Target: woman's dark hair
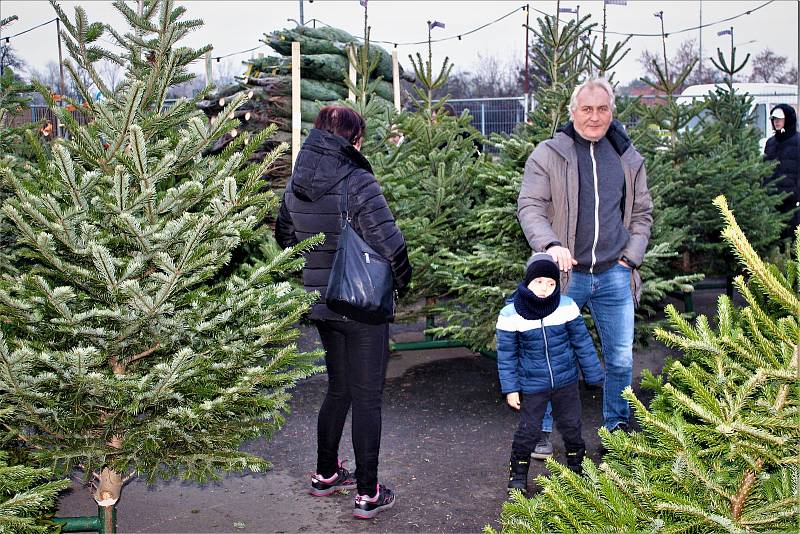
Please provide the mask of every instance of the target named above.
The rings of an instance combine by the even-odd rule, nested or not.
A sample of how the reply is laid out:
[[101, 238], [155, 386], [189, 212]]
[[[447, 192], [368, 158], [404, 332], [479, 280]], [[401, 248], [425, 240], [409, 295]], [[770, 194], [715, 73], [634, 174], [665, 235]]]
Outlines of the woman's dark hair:
[[314, 127], [338, 135], [348, 140], [350, 144], [354, 145], [363, 137], [366, 127], [365, 119], [357, 112], [349, 108], [338, 106], [326, 106], [321, 108], [315, 120]]

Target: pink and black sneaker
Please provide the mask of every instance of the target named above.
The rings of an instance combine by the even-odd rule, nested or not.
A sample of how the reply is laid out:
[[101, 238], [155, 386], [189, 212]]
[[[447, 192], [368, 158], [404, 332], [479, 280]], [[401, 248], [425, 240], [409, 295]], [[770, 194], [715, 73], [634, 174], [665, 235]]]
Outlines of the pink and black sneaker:
[[369, 497], [365, 495], [356, 495], [353, 514], [355, 518], [364, 519], [371, 519], [381, 512], [389, 509], [395, 504], [395, 496], [394, 492], [383, 485], [378, 485], [375, 497]]
[[357, 486], [355, 477], [348, 470], [343, 467], [343, 462], [339, 462], [336, 473], [329, 478], [324, 478], [318, 474], [313, 474], [309, 493], [314, 496], [321, 497], [328, 496], [339, 490], [349, 490], [356, 489]]

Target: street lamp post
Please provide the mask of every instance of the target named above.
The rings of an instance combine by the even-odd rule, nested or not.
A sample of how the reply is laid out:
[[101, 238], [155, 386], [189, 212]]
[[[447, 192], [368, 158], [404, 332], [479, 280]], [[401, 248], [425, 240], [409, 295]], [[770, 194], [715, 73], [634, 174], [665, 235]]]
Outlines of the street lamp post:
[[702, 0], [699, 0], [699, 25], [698, 29], [699, 33], [699, 66], [698, 70], [699, 74], [699, 82], [702, 83], [703, 79], [702, 73], [703, 65], [703, 52], [702, 37], [703, 33], [702, 12]]

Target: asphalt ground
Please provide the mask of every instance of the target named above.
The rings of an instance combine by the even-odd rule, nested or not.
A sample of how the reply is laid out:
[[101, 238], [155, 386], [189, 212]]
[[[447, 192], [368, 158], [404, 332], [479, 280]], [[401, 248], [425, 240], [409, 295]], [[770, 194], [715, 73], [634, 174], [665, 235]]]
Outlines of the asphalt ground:
[[[261, 440], [247, 443], [243, 448], [268, 459], [274, 467], [266, 473], [230, 474], [217, 483], [201, 485], [177, 481], [162, 482], [149, 486], [136, 478], [124, 487], [117, 509], [119, 533], [367, 532], [384, 533], [415, 532], [480, 532], [486, 524], [495, 525], [506, 496], [507, 466], [512, 438], [517, 422], [517, 413], [507, 407], [499, 391], [495, 361], [462, 348], [399, 352], [390, 359], [384, 398], [380, 481], [397, 492], [396, 506], [371, 520], [352, 519], [353, 492], [320, 498], [306, 494], [315, 465], [316, 416], [326, 389], [326, 376], [318, 375], [305, 380], [295, 388], [285, 426], [268, 442]], [[601, 397], [582, 388], [583, 430], [588, 456], [598, 462], [600, 442], [596, 432], [602, 421]], [[650, 397], [638, 387], [641, 370], [647, 368], [658, 374], [670, 350], [655, 341], [634, 351], [634, 389], [645, 402]], [[75, 484], [60, 500], [58, 516], [93, 515], [97, 510], [88, 489]], [[694, 307], [701, 312], [713, 311], [716, 292], [697, 292]], [[348, 420], [340, 449], [340, 457], [353, 459]], [[404, 340], [421, 335], [408, 326], [393, 327], [394, 338]], [[547, 472], [542, 462], [532, 461], [529, 485], [534, 490], [533, 477]], [[556, 431], [553, 436], [556, 460], [565, 461], [563, 444]], [[319, 344], [314, 329], [308, 328], [304, 335], [305, 349]]]

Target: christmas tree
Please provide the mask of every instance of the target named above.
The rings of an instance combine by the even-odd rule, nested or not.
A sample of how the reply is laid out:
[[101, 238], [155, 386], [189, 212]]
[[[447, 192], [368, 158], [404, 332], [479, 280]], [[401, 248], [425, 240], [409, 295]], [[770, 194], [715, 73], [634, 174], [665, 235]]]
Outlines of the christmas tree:
[[677, 242], [683, 259], [677, 267], [684, 272], [699, 272], [730, 275], [736, 264], [718, 237], [722, 227], [714, 209], [708, 199], [724, 193], [737, 211], [743, 228], [758, 251], [764, 255], [776, 241], [787, 218], [778, 212], [777, 207], [783, 198], [764, 186], [763, 182], [771, 173], [773, 163], [764, 161], [758, 147], [759, 131], [751, 122], [751, 97], [735, 91], [730, 81], [734, 73], [744, 67], [745, 63], [736, 64], [735, 49], [727, 60], [718, 50], [717, 68], [726, 75], [726, 81], [699, 102], [689, 105], [677, 102], [672, 94], [691, 72], [693, 65], [669, 78], [665, 70], [656, 65], [659, 79], [651, 85], [666, 94], [666, 104], [643, 109], [642, 124], [655, 125], [657, 129], [645, 127], [640, 143], [648, 161], [648, 176], [654, 186], [661, 189], [664, 205], [682, 209], [686, 217], [680, 217], [677, 225], [684, 229], [686, 235]]
[[[9, 172], [23, 174], [27, 166], [45, 167], [50, 147], [40, 142], [37, 131], [43, 124], [25, 124], [10, 126], [14, 116], [28, 109], [30, 97], [28, 93], [33, 90], [32, 86], [20, 80], [10, 68], [6, 68], [0, 78], [0, 168], [7, 168]], [[14, 272], [25, 264], [26, 259], [18, 254], [19, 250], [10, 222], [0, 210], [0, 272]], [[0, 205], [11, 193], [12, 189], [10, 183], [0, 180]]]
[[[455, 298], [436, 307], [447, 324], [432, 331], [437, 335], [455, 338], [476, 349], [493, 346], [496, 314], [521, 279], [531, 250], [516, 219], [516, 208], [525, 162], [537, 144], [549, 138], [569, 117], [568, 108], [571, 91], [589, 71], [590, 65], [599, 70], [608, 70], [625, 51], [620, 44], [610, 48], [606, 43], [596, 55], [583, 50], [588, 46], [580, 37], [594, 26], [587, 17], [563, 25], [554, 17], [544, 17], [537, 21], [536, 39], [543, 44], [532, 59], [548, 77], [538, 82], [543, 88], [536, 93], [537, 106], [530, 115], [530, 122], [509, 137], [493, 136], [492, 140], [499, 149], [500, 161], [484, 170], [478, 180], [486, 198], [465, 214], [463, 224], [469, 238], [467, 246], [444, 254], [445, 263], [438, 273], [443, 282], [449, 283], [449, 294]], [[683, 289], [698, 277], [675, 276], [664, 269], [675, 256], [681, 234], [675, 230], [681, 223], [672, 211], [654, 209], [654, 222], [650, 244], [642, 267], [643, 291], [637, 314], [639, 319], [647, 318], [664, 308], [661, 303], [665, 295]], [[615, 118], [622, 119], [640, 112], [637, 103], [619, 99]], [[637, 338], [646, 339], [652, 327], [637, 320]], [[661, 207], [664, 202], [657, 197], [660, 190], [657, 186], [652, 192], [655, 207]]]
[[[58, 493], [70, 486], [69, 480], [50, 481], [53, 471], [43, 468], [35, 468], [24, 465], [9, 465], [7, 452], [0, 451], [0, 534], [25, 534], [57, 532], [57, 527], [46, 519], [52, 515]], [[4, 414], [0, 413], [0, 421]]]
[[[543, 46], [532, 48], [532, 65], [544, 78], [535, 80], [534, 86], [541, 87], [535, 95], [536, 107], [529, 117], [531, 123], [522, 125], [511, 137], [494, 135], [491, 141], [498, 149], [499, 159], [491, 165], [482, 167], [474, 181], [478, 197], [471, 208], [462, 214], [463, 221], [460, 225], [466, 237], [459, 245], [441, 253], [442, 261], [437, 276], [451, 298], [438, 304], [434, 309], [442, 318], [443, 325], [431, 330], [435, 335], [459, 340], [476, 350], [494, 347], [496, 314], [522, 277], [530, 249], [517, 220], [516, 207], [525, 161], [537, 143], [550, 137], [566, 117], [571, 85], [576, 83], [586, 64], [586, 55], [582, 53], [579, 37], [586, 28], [586, 16], [577, 25], [573, 20], [562, 27], [557, 17], [538, 18], [538, 30], [529, 29]], [[574, 70], [575, 61], [580, 61], [580, 70]]]
[[748, 275], [736, 277], [735, 284], [748, 305], [739, 310], [726, 295], [719, 298], [715, 326], [703, 315], [692, 326], [670, 306], [666, 309], [673, 329], [656, 331], [659, 339], [684, 354], [665, 368], [663, 377], [648, 377], [649, 386], [658, 391], [648, 410], [629, 389], [624, 394], [632, 406], [642, 431], [631, 434], [599, 430], [608, 453], [599, 467], [585, 459], [582, 478], [549, 459], [547, 463], [553, 475], [536, 479], [544, 490], [530, 501], [517, 494], [504, 508], [500, 519], [504, 528], [515, 531], [540, 532], [678, 532], [719, 533], [796, 532], [800, 526], [800, 467], [797, 462], [800, 443], [800, 308], [800, 246], [783, 270], [764, 262], [747, 239], [723, 196], [714, 201], [725, 221], [723, 237]]
[[[185, 9], [168, 0], [147, 0], [138, 13], [123, 2], [113, 3], [129, 26], [127, 33], [90, 21], [80, 6], [71, 21], [54, 2], [72, 58], [66, 65], [85, 97], [86, 126], [79, 125], [66, 110], [52, 106], [70, 135], [56, 141], [45, 168], [0, 169], [14, 192], [2, 207], [31, 263], [22, 273], [2, 272], [0, 287], [0, 405], [11, 409], [2, 419], [5, 432], [24, 443], [34, 461], [54, 467], [58, 476], [80, 471], [97, 485], [94, 497], [100, 506], [114, 506], [124, 481], [136, 475], [150, 481], [175, 477], [203, 481], [227, 471], [260, 471], [270, 466], [267, 460], [239, 450], [244, 440], [270, 436], [283, 423], [291, 386], [316, 370], [317, 353], [299, 353], [294, 341], [298, 334], [294, 324], [315, 298], [283, 280], [302, 265], [301, 253], [320, 241], [321, 237], [276, 253], [263, 264], [243, 274], [223, 272], [234, 248], [257, 239], [270, 229], [260, 224], [278, 202], [263, 176], [286, 145], [274, 151], [262, 164], [246, 164], [251, 152], [272, 132], [238, 137], [219, 155], [203, 157], [204, 150], [239, 124], [234, 114], [248, 96], [235, 96], [211, 124], [195, 106], [203, 94], [165, 106], [167, 88], [191, 77], [186, 67], [209, 50], [184, 47], [180, 41], [203, 22], [184, 19]], [[126, 67], [126, 78], [116, 90], [108, 89], [94, 67], [102, 57]], [[84, 70], [104, 97], [93, 102], [77, 73]], [[107, 32], [125, 52], [113, 54], [98, 43]]]
[[445, 295], [451, 284], [439, 278], [438, 272], [446, 251], [466, 246], [470, 239], [470, 232], [464, 225], [464, 215], [482, 196], [481, 174], [487, 165], [487, 161], [476, 146], [480, 135], [470, 124], [470, 117], [467, 111], [458, 116], [451, 115], [445, 99], [434, 100], [434, 91], [445, 84], [453, 65], [445, 58], [437, 72], [434, 66], [432, 48], [429, 41], [428, 57], [425, 61], [420, 54], [410, 58], [418, 81], [412, 96], [413, 111], [401, 113], [396, 118], [390, 134], [403, 139], [399, 144], [385, 143], [383, 151], [373, 154], [373, 165], [389, 203], [408, 244], [410, 260], [415, 269], [412, 287], [405, 301], [412, 304], [422, 298], [432, 299]]
[[349, 91], [354, 95], [354, 100], [344, 100], [343, 104], [349, 106], [364, 117], [367, 127], [360, 151], [369, 159], [374, 154], [383, 152], [389, 135], [389, 128], [394, 120], [395, 111], [384, 98], [377, 97], [377, 93], [383, 82], [381, 75], [375, 76], [375, 72], [381, 64], [383, 57], [380, 50], [371, 48], [370, 39], [371, 28], [368, 24], [368, 3], [364, 1], [364, 25], [363, 40], [361, 46], [351, 43], [347, 49], [348, 59], [356, 73], [355, 82], [348, 77], [343, 80]]

